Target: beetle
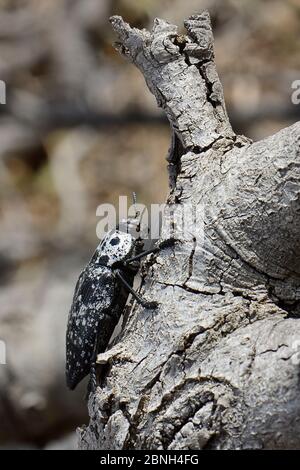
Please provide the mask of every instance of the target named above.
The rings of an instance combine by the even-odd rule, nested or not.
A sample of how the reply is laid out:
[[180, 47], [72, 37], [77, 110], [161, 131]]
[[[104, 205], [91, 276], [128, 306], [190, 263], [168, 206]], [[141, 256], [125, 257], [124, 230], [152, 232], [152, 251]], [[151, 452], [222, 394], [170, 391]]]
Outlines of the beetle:
[[115, 327], [124, 309], [129, 293], [145, 308], [154, 309], [158, 306], [157, 302], [150, 302], [143, 299], [133, 288], [134, 278], [139, 268], [139, 262], [141, 258], [151, 253], [155, 253], [173, 243], [173, 240], [165, 240], [155, 247], [145, 251], [141, 251], [142, 244], [140, 237], [135, 238], [129, 233], [116, 229], [106, 235], [96, 249], [90, 261], [80, 275], [76, 285], [73, 300], [68, 319], [66, 337], [66, 383], [72, 391], [82, 379], [90, 373], [89, 391], [93, 391], [97, 385], [96, 374], [96, 358], [99, 353], [105, 351]]

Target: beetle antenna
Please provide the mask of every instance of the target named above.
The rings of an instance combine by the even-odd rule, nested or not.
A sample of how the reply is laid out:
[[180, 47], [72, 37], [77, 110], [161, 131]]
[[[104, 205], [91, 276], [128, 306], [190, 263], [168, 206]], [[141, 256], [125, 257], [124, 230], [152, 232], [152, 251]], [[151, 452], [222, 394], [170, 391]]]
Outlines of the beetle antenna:
[[136, 240], [142, 247], [143, 245], [143, 243], [141, 235], [141, 228], [142, 218], [144, 213], [146, 209], [146, 207], [141, 211], [138, 210], [136, 206], [137, 204], [137, 197], [136, 192], [132, 192], [133, 206], [134, 204], [135, 212], [135, 219], [137, 222], [136, 231], [137, 235], [137, 239]]
[[132, 195], [133, 205], [135, 209], [135, 216], [136, 220], [140, 215], [140, 212], [138, 211], [136, 207], [137, 203], [137, 197], [136, 192], [132, 192]]
[[137, 201], [137, 197], [136, 192], [132, 192], [133, 205], [136, 205]]
[[132, 194], [133, 205], [135, 210], [135, 220], [137, 220], [137, 226], [136, 230], [139, 235], [138, 239], [140, 237], [141, 221], [144, 210], [142, 213], [139, 211], [138, 211], [136, 206], [137, 204], [137, 197], [136, 192], [133, 191]]

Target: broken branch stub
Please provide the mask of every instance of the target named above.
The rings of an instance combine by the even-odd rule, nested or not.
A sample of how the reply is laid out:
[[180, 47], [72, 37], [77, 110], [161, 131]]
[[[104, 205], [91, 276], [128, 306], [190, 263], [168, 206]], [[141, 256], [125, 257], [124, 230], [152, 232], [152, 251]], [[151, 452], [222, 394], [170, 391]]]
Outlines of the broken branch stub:
[[195, 15], [185, 22], [188, 34], [184, 36], [178, 35], [177, 27], [159, 19], [155, 19], [152, 32], [132, 28], [120, 17], [116, 16], [111, 18], [111, 24], [118, 35], [121, 46], [117, 48], [131, 59], [143, 74], [150, 90], [156, 98], [158, 105], [164, 109], [172, 127], [181, 141], [186, 150], [196, 148], [202, 149], [211, 145], [220, 135], [232, 138], [234, 134], [231, 128], [226, 112], [222, 88], [215, 68], [213, 49], [213, 37], [208, 13], [204, 11], [203, 15]]
[[[300, 299], [300, 122], [260, 142], [252, 143], [249, 139], [233, 134], [226, 112], [222, 88], [214, 65], [212, 32], [208, 12], [193, 16], [185, 22], [187, 36], [178, 35], [177, 27], [161, 20], [155, 20], [152, 32], [132, 28], [119, 17], [112, 17], [111, 22], [119, 38], [119, 48], [142, 72], [149, 88], [165, 111], [176, 134], [176, 139], [170, 154], [173, 184], [167, 202], [182, 207], [186, 204], [201, 210], [196, 223], [194, 214], [189, 215], [184, 227], [176, 227], [177, 219], [173, 220], [178, 243], [145, 262], [142, 272], [142, 295], [151, 300], [159, 300], [160, 306], [155, 312], [134, 304], [125, 327], [112, 348], [98, 356], [98, 362], [107, 367], [102, 370], [101, 384], [89, 401], [90, 425], [79, 431], [81, 448], [111, 449], [294, 448], [300, 447], [300, 411], [297, 349], [300, 343], [299, 303]], [[165, 217], [161, 235], [165, 238], [168, 221]]]

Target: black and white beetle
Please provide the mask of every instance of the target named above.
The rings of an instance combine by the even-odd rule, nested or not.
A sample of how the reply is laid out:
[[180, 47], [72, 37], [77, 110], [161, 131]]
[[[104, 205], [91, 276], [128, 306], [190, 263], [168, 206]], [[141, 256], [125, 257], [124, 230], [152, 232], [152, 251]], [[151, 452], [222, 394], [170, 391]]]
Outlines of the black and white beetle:
[[129, 233], [116, 230], [107, 234], [97, 248], [89, 263], [80, 275], [75, 290], [72, 304], [68, 320], [66, 338], [66, 381], [69, 388], [74, 389], [81, 380], [90, 373], [90, 380], [89, 389], [93, 390], [96, 386], [96, 358], [98, 353], [105, 351], [115, 327], [123, 311], [130, 293], [143, 306], [150, 309], [158, 307], [156, 302], [148, 302], [143, 299], [134, 291], [133, 286], [134, 277], [138, 270], [140, 259], [148, 254], [157, 252], [173, 243], [173, 240], [166, 240], [154, 248], [141, 252], [141, 238], [135, 238]]

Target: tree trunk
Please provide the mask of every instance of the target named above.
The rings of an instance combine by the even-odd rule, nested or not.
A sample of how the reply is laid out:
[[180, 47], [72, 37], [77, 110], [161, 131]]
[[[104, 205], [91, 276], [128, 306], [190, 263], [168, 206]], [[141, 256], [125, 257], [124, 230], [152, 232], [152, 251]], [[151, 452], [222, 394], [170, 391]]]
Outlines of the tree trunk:
[[[234, 133], [227, 117], [222, 89], [214, 63], [212, 31], [208, 12], [185, 20], [186, 36], [178, 35], [176, 26], [156, 18], [152, 32], [132, 28], [119, 17], [112, 17], [111, 23], [119, 38], [118, 48], [140, 69], [150, 90], [166, 113], [175, 134], [169, 157], [170, 184], [169, 205], [197, 207], [197, 220], [193, 212], [182, 229], [175, 214], [173, 224], [177, 241], [173, 248], [164, 249], [159, 256], [148, 259], [142, 268], [142, 294], [150, 300], [160, 300], [158, 310], [145, 310], [134, 302], [125, 327], [112, 348], [98, 356], [98, 363], [107, 365], [102, 370], [101, 384], [89, 400], [90, 425], [79, 430], [80, 448], [85, 449], [183, 449], [300, 448], [300, 399], [298, 347], [300, 343], [300, 238], [300, 122], [256, 144]], [[168, 217], [164, 217], [162, 238], [166, 238]]]

